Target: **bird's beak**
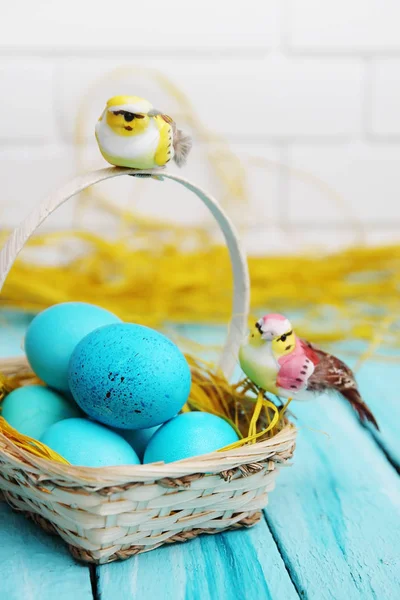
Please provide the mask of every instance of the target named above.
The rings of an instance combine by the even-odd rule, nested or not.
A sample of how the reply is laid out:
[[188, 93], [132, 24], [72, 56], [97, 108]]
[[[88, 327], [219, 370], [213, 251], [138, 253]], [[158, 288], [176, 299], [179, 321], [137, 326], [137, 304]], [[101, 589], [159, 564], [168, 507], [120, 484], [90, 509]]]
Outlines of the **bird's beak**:
[[253, 327], [251, 333], [252, 337], [258, 338], [261, 337], [261, 334], [258, 328], [257, 327]]
[[260, 340], [262, 337], [262, 332], [256, 323], [249, 331], [249, 340]]

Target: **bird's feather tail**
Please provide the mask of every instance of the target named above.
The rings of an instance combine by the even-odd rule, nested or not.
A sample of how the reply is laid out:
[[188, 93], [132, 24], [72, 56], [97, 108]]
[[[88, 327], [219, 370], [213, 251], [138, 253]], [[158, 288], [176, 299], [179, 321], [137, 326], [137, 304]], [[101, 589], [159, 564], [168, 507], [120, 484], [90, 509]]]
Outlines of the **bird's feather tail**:
[[367, 421], [373, 424], [379, 432], [379, 427], [377, 422], [372, 412], [365, 402], [362, 399], [357, 389], [355, 388], [349, 388], [347, 389], [341, 389], [340, 392], [345, 399], [350, 403], [353, 408], [357, 413], [361, 421], [363, 422]]
[[179, 167], [183, 166], [187, 159], [189, 153], [192, 147], [192, 140], [190, 136], [184, 134], [181, 130], [177, 129], [174, 135], [174, 160]]

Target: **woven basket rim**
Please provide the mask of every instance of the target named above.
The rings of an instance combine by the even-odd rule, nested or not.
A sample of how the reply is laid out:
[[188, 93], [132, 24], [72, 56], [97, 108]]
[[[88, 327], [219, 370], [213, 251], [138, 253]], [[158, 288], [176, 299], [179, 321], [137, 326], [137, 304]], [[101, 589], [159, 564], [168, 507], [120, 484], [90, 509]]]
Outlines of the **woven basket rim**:
[[288, 424], [274, 436], [266, 440], [223, 452], [214, 452], [196, 457], [168, 463], [163, 462], [147, 464], [105, 467], [84, 467], [69, 465], [38, 457], [28, 451], [18, 447], [0, 432], [0, 456], [4, 457], [8, 462], [13, 462], [21, 469], [35, 473], [44, 479], [59, 477], [73, 481], [79, 484], [115, 485], [122, 482], [126, 483], [130, 481], [148, 481], [166, 478], [177, 478], [195, 473], [218, 473], [261, 461], [275, 455], [277, 450], [292, 446], [296, 437], [297, 429], [293, 424]]

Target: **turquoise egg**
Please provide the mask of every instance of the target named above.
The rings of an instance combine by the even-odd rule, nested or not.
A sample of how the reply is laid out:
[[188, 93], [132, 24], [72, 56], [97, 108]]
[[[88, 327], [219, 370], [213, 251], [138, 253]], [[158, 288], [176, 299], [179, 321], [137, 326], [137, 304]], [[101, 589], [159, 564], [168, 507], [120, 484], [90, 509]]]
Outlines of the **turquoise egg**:
[[68, 302], [55, 305], [43, 311], [34, 318], [28, 328], [25, 339], [25, 350], [28, 361], [36, 375], [51, 387], [63, 391], [68, 391], [68, 366], [72, 352], [77, 344], [90, 332], [102, 326], [122, 321], [116, 316], [103, 308], [91, 304], [80, 302]]
[[2, 410], [1, 414], [7, 422], [19, 432], [32, 438], [39, 439], [46, 429], [56, 422], [69, 418], [82, 416], [81, 412], [73, 400], [70, 400], [44, 386], [36, 385], [20, 387], [7, 395], [2, 404]]
[[238, 441], [238, 436], [234, 429], [223, 418], [204, 412], [189, 412], [178, 415], [163, 425], [152, 437], [147, 446], [144, 456], [143, 463], [149, 463], [161, 461], [167, 463], [212, 452]]
[[122, 437], [124, 437], [135, 451], [140, 459], [141, 460], [143, 459], [144, 453], [149, 441], [153, 435], [160, 427], [160, 425], [154, 427], [146, 429], [128, 430], [116, 430]]
[[97, 423], [81, 418], [74, 418], [61, 421], [50, 426], [41, 437], [40, 441], [59, 454], [74, 466], [96, 467], [114, 466], [121, 465], [140, 464], [139, 458], [127, 441], [116, 433]]
[[163, 335], [147, 327], [125, 323], [106, 326], [90, 333], [77, 346], [72, 355], [69, 368], [69, 385], [76, 402], [92, 418], [111, 427], [125, 429], [140, 429], [149, 428], [163, 423], [177, 414], [187, 400], [191, 385], [191, 374], [187, 361], [176, 345]]

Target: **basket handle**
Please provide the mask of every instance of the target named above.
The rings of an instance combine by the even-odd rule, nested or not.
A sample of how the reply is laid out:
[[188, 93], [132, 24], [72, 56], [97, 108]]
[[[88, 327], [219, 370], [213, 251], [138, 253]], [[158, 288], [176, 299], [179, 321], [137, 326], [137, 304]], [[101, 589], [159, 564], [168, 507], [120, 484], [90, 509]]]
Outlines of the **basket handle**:
[[246, 257], [240, 245], [238, 236], [232, 223], [216, 200], [202, 189], [180, 176], [160, 171], [138, 171], [134, 169], [115, 167], [110, 167], [94, 171], [78, 176], [43, 201], [12, 233], [0, 253], [0, 291], [9, 272], [18, 255], [35, 230], [45, 221], [47, 217], [67, 200], [91, 186], [107, 179], [124, 175], [151, 174], [177, 182], [192, 192], [203, 202], [213, 215], [223, 233], [229, 252], [232, 266], [234, 283], [233, 312], [230, 323], [228, 335], [219, 364], [226, 377], [230, 378], [236, 365], [238, 352], [246, 331], [249, 306], [249, 277]]

